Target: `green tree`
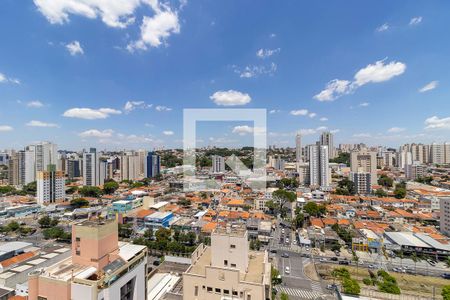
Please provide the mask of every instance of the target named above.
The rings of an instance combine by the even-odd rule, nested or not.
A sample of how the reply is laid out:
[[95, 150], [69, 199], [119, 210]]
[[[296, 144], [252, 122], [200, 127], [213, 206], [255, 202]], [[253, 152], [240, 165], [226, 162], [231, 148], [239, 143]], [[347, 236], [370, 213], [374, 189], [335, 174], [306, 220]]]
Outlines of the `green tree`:
[[92, 197], [97, 198], [101, 196], [102, 195], [102, 191], [99, 187], [93, 186], [83, 186], [79, 191], [80, 194], [84, 197]]
[[375, 195], [378, 197], [387, 197], [388, 195], [386, 191], [383, 190], [385, 189], [380, 188], [375, 191]]
[[50, 227], [52, 220], [48, 215], [46, 215], [42, 217], [38, 220], [38, 223], [41, 229], [42, 228], [46, 228]]
[[280, 300], [289, 300], [289, 297], [286, 293], [282, 292], [280, 296]]
[[450, 285], [447, 285], [442, 288], [441, 296], [442, 296], [444, 300], [450, 300]]
[[119, 184], [115, 181], [112, 180], [105, 183], [104, 182], [103, 188], [103, 192], [106, 194], [112, 194], [119, 188]]
[[78, 191], [78, 187], [77, 186], [73, 186], [71, 187], [70, 187], [65, 191], [67, 195], [68, 194], [71, 195]]
[[70, 201], [70, 205], [74, 208], [88, 207], [90, 202], [83, 198], [77, 198]]
[[393, 179], [385, 175], [381, 175], [379, 179], [378, 180], [378, 184], [386, 188], [392, 187], [393, 185]]
[[13, 186], [7, 185], [5, 186], [0, 186], [0, 195], [11, 194], [15, 192], [16, 192], [16, 190]]
[[23, 192], [29, 195], [36, 195], [37, 189], [37, 184], [36, 180], [25, 185], [22, 189]]
[[360, 286], [356, 279], [348, 278], [344, 278], [342, 281], [342, 286], [344, 293], [354, 295], [359, 295], [360, 293]]
[[338, 182], [338, 187], [336, 190], [336, 194], [345, 195], [355, 195], [356, 193], [356, 187], [354, 183], [347, 178], [345, 178]]
[[304, 223], [304, 214], [302, 213], [297, 213], [295, 216], [294, 221], [293, 219], [293, 224], [295, 228], [295, 229], [302, 228]]
[[20, 226], [20, 224], [18, 222], [14, 221], [10, 222], [7, 226], [9, 231], [13, 231], [14, 232], [18, 230], [19, 230]]
[[281, 283], [281, 278], [280, 274], [278, 270], [272, 266], [271, 267], [271, 277], [272, 285], [276, 285]]
[[405, 198], [406, 194], [407, 193], [405, 188], [397, 186], [396, 187], [394, 191], [394, 194], [395, 198], [400, 199]]

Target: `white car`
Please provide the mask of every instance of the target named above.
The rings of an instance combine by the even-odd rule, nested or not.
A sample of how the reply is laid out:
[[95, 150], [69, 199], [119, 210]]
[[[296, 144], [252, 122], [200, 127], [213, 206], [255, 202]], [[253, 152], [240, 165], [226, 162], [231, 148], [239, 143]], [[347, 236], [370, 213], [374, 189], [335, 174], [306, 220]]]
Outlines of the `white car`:
[[287, 266], [285, 268], [285, 274], [290, 274], [290, 268], [291, 267]]
[[325, 262], [328, 260], [325, 258], [320, 258], [319, 261], [321, 262]]

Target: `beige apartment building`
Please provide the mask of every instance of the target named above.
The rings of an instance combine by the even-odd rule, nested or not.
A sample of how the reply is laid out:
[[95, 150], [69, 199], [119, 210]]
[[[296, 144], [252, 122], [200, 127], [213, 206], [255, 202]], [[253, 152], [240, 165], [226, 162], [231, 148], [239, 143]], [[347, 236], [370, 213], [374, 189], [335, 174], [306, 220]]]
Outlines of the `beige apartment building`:
[[355, 150], [351, 152], [350, 159], [350, 164], [351, 172], [357, 173], [357, 172], [361, 173], [362, 172], [370, 174], [370, 181], [371, 185], [377, 185], [377, 166], [376, 151], [370, 151], [366, 149], [361, 150]]
[[268, 252], [249, 251], [248, 232], [242, 227], [227, 226], [226, 228], [221, 227], [216, 229], [211, 236], [211, 246], [204, 246], [202, 243], [191, 256], [192, 264], [183, 275], [183, 300], [228, 300], [236, 299], [251, 300], [267, 300], [271, 299], [271, 265], [268, 260]]

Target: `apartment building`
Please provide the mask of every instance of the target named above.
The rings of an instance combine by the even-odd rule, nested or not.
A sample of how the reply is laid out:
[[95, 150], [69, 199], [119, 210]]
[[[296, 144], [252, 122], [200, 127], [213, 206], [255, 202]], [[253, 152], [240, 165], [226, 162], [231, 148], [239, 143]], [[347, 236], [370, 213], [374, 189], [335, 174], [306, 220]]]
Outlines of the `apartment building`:
[[370, 180], [371, 185], [377, 185], [377, 162], [376, 157], [377, 153], [375, 151], [371, 151], [367, 149], [362, 149], [360, 150], [355, 150], [351, 152], [350, 159], [350, 166], [351, 172], [361, 172], [370, 173]]
[[49, 267], [29, 273], [28, 285], [29, 293], [28, 300], [101, 300], [105, 299], [118, 300], [141, 300], [146, 299], [147, 292], [146, 281], [147, 251], [145, 246], [135, 245], [118, 241], [118, 227], [115, 220], [101, 221], [88, 220], [72, 226], [72, 255], [65, 259]]
[[248, 234], [244, 227], [234, 227], [230, 226], [224, 227], [219, 227], [214, 230], [211, 235], [211, 247], [200, 245], [193, 253], [191, 257], [192, 264], [183, 275], [183, 300], [212, 300], [233, 299], [256, 300], [266, 300], [271, 299], [271, 265], [268, 260], [268, 252], [258, 252], [249, 250]]
[[47, 171], [38, 171], [37, 176], [37, 200], [38, 204], [42, 205], [46, 205], [54, 203], [63, 202], [65, 199], [65, 177], [63, 171], [56, 171], [56, 165], [49, 165]]

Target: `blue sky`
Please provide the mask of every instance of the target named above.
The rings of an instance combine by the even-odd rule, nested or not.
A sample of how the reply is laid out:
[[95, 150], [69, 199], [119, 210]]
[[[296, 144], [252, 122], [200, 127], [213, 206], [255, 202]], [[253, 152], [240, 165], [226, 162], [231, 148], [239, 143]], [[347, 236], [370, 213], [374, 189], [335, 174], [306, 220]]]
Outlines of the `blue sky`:
[[[66, 150], [94, 146], [106, 149], [180, 147], [182, 139], [182, 113], [184, 108], [267, 108], [269, 144], [294, 145], [294, 136], [297, 131], [303, 132], [305, 143], [316, 141], [322, 129], [334, 130], [336, 143], [353, 143], [360, 142], [396, 146], [402, 143], [444, 141], [450, 138], [450, 31], [450, 1], [203, 1], [111, 0], [107, 2], [98, 0], [38, 0], [30, 1], [3, 0], [0, 4], [0, 104], [0, 148], [18, 148], [37, 140], [52, 140]], [[230, 122], [230, 124], [202, 124], [198, 134], [204, 145], [213, 144], [218, 146], [248, 144], [253, 125], [242, 122]]]

